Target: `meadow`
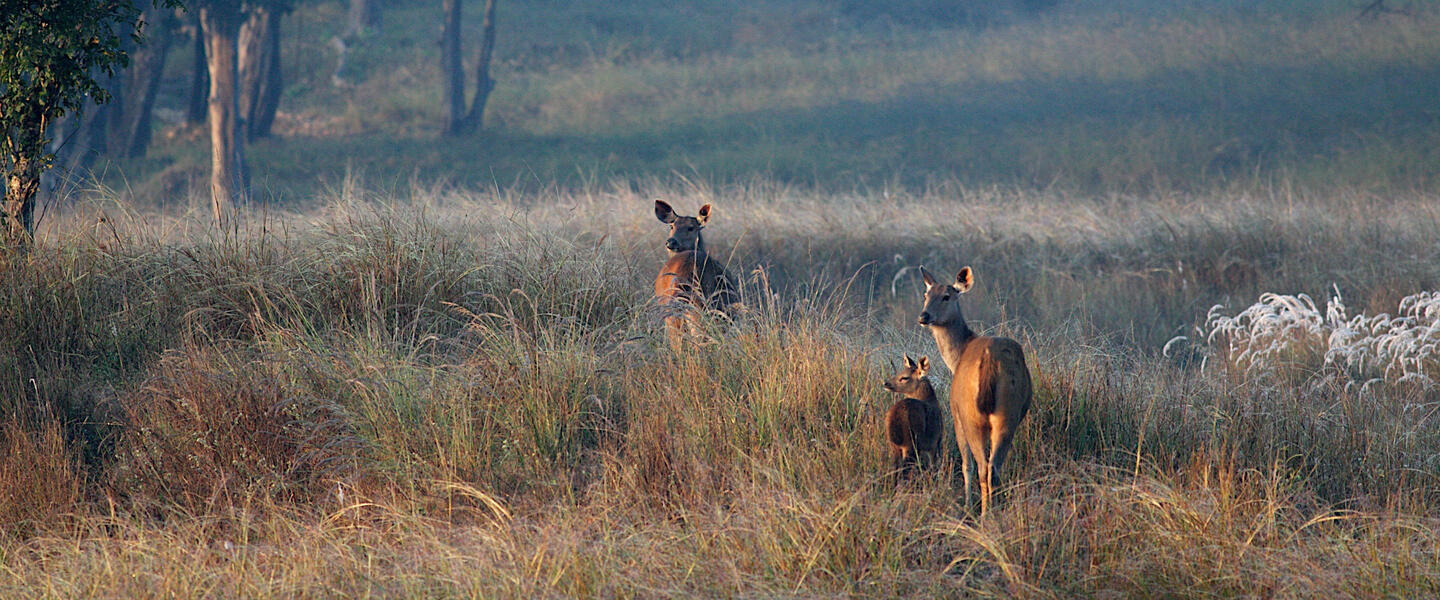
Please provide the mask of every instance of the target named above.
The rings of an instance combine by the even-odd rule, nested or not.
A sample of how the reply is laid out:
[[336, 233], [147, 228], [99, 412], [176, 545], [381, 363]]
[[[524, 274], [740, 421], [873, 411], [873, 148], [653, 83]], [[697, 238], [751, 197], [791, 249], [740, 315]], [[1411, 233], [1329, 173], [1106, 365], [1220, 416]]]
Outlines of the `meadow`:
[[[183, 134], [146, 161], [120, 165], [44, 221], [36, 249], [0, 263], [0, 417], [0, 594], [9, 597], [1151, 597], [1425, 597], [1440, 593], [1440, 311], [1418, 293], [1440, 289], [1440, 207], [1433, 184], [1434, 95], [1433, 12], [1362, 20], [1337, 8], [1252, 14], [1219, 2], [1212, 13], [1063, 3], [1061, 12], [956, 30], [827, 31], [809, 38], [694, 26], [708, 46], [779, 39], [754, 50], [705, 53], [661, 35], [654, 52], [605, 50], [601, 57], [546, 46], [544, 60], [508, 64], [515, 85], [496, 89], [494, 131], [455, 144], [403, 133], [436, 123], [415, 69], [391, 68], [425, 53], [399, 44], [373, 76], [357, 75], [356, 98], [388, 98], [392, 109], [336, 113], [334, 91], [296, 92], [296, 123], [335, 114], [348, 135], [296, 135], [251, 147], [272, 196], [229, 233], [212, 230], [189, 187]], [[1025, 345], [1036, 395], [1004, 473], [1000, 507], [981, 518], [962, 497], [953, 433], [947, 431], [940, 466], [893, 488], [880, 425], [892, 400], [880, 386], [904, 354], [936, 356], [933, 339], [918, 324], [921, 264], [947, 278], [969, 264], [979, 281], [963, 304], [973, 327]], [[658, 197], [687, 214], [712, 203], [706, 243], [741, 283], [746, 310], [733, 321], [709, 315], [703, 341], [668, 345], [649, 296], [666, 234], [650, 208]], [[756, 3], [750, 26], [795, 27], [812, 13]], [[1244, 133], [1259, 145], [1232, 155], [1211, 145]], [[1354, 354], [1398, 355], [1407, 378]], [[912, 102], [964, 87], [959, 104]], [[322, 23], [330, 4], [296, 15]], [[1403, 331], [1408, 343], [1365, 342]], [[1178, 113], [1134, 109], [1151, 100]], [[949, 373], [932, 374], [943, 399]], [[515, 15], [521, 32], [539, 17]], [[1339, 294], [1345, 309], [1319, 310]]]
[[[634, 2], [614, 7], [575, 2], [499, 8], [502, 20], [487, 131], [476, 137], [436, 142], [443, 117], [433, 29], [439, 14], [427, 3], [401, 2], [386, 14], [390, 26], [350, 44], [341, 72], [329, 44], [344, 22], [342, 6], [322, 3], [295, 13], [287, 42], [289, 90], [276, 126], [281, 138], [250, 145], [257, 194], [287, 207], [311, 206], [358, 173], [378, 188], [404, 195], [416, 184], [531, 190], [678, 175], [723, 185], [761, 178], [835, 191], [902, 186], [913, 189], [958, 178], [971, 186], [1142, 193], [1285, 182], [1312, 187], [1362, 187], [1383, 193], [1433, 187], [1440, 127], [1440, 64], [1434, 7], [1418, 3], [1406, 14], [1359, 18], [1351, 3], [1321, 0], [1294, 3], [1071, 1], [1036, 16], [975, 15], [990, 25], [961, 28], [907, 26], [890, 13], [851, 15], [834, 2]], [[201, 132], [180, 128], [148, 158], [98, 169], [105, 183], [139, 205], [172, 207], [203, 191], [208, 161]], [[161, 106], [178, 116], [186, 80], [177, 68]], [[476, 44], [479, 10], [469, 11], [468, 44]], [[933, 0], [937, 4], [1006, 5]]]

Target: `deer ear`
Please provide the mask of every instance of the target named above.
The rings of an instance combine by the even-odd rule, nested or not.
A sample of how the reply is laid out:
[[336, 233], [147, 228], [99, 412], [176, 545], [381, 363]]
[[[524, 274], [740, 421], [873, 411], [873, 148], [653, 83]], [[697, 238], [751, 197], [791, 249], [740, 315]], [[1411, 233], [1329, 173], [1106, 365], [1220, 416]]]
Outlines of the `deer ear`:
[[667, 203], [661, 200], [655, 200], [655, 214], [658, 220], [667, 224], [673, 223], [677, 218], [671, 206]]
[[918, 369], [916, 369], [916, 376], [924, 376], [929, 370], [930, 364], [928, 356], [921, 356], [918, 361]]
[[906, 368], [912, 370], [916, 367], [916, 364], [908, 354], [904, 354], [904, 359]]
[[928, 289], [936, 284], [936, 282], [929, 272], [923, 266], [919, 266], [919, 270], [923, 281]]
[[703, 225], [707, 223], [711, 213], [711, 205], [707, 203], [700, 208], [698, 214], [698, 221]]
[[965, 293], [973, 286], [974, 280], [972, 271], [970, 267], [966, 266], [959, 271], [956, 278], [955, 289], [960, 293]]

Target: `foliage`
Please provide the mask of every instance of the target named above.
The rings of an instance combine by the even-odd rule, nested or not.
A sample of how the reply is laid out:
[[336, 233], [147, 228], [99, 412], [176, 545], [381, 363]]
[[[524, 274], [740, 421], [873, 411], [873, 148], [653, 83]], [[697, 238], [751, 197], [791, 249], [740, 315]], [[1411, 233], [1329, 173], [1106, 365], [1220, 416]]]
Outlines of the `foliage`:
[[[99, 103], [109, 101], [109, 95], [96, 78], [112, 75], [129, 63], [123, 47], [128, 25], [135, 22], [140, 12], [130, 0], [0, 0], [0, 128], [5, 134], [5, 160], [11, 165], [22, 157], [42, 161], [45, 129], [63, 115], [80, 109], [87, 98]], [[127, 32], [135, 42], [140, 40], [140, 30]]]

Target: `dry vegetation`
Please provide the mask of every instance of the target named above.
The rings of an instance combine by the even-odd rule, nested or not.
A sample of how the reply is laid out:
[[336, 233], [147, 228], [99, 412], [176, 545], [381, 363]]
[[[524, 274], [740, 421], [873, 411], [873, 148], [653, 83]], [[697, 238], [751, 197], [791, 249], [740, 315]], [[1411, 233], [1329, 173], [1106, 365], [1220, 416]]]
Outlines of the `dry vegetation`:
[[[863, 191], [835, 196], [764, 182], [722, 187], [670, 180], [531, 194], [413, 191], [408, 198], [368, 199], [355, 184], [312, 215], [259, 214], [234, 238], [217, 238], [184, 217], [130, 213], [101, 202], [51, 221], [38, 251], [4, 265], [4, 426], [0, 430], [0, 588], [7, 597], [664, 596], [1155, 595], [1416, 597], [1440, 592], [1440, 395], [1412, 385], [1312, 385], [1159, 353], [1166, 340], [1203, 323], [1207, 307], [1222, 302], [1237, 312], [1266, 289], [1320, 294], [1337, 283], [1358, 313], [1440, 284], [1434, 196], [1373, 197], [1355, 189], [1102, 198], [938, 185], [922, 193]], [[932, 340], [913, 322], [919, 299], [918, 262], [938, 269], [973, 264], [981, 281], [966, 307], [972, 322], [1026, 344], [1036, 381], [1035, 405], [1017, 440], [1000, 509], [980, 521], [959, 500], [952, 466], [893, 491], [886, 476], [881, 379], [900, 354], [933, 353]], [[648, 305], [648, 281], [664, 255], [650, 200], [658, 196], [684, 210], [715, 203], [708, 244], [744, 282], [748, 312], [736, 324], [713, 323], [713, 343], [673, 353]]]
[[[984, 26], [928, 27], [866, 12], [946, 3], [744, 2], [543, 3], [506, 5], [489, 132], [473, 139], [435, 141], [439, 113], [434, 2], [394, 2], [383, 30], [354, 41], [338, 86], [328, 42], [343, 24], [340, 2], [301, 3], [294, 14], [281, 138], [250, 146], [259, 195], [270, 199], [229, 236], [208, 229], [194, 190], [206, 158], [180, 128], [147, 159], [104, 167], [105, 186], [45, 214], [36, 251], [0, 261], [0, 597], [1136, 597], [1427, 597], [1440, 595], [1440, 405], [1435, 296], [1440, 287], [1440, 205], [1435, 184], [1438, 12], [1426, 4], [1359, 20], [1350, 1], [1290, 3], [1069, 0], [1035, 18], [990, 13]], [[941, 468], [892, 489], [881, 422], [891, 399], [880, 384], [903, 354], [937, 356], [931, 336], [917, 325], [920, 263], [944, 275], [971, 264], [979, 282], [964, 304], [972, 327], [1023, 343], [1036, 394], [1007, 466], [999, 506], [982, 520], [962, 500], [953, 433], [946, 433]], [[672, 349], [649, 297], [666, 233], [651, 211], [657, 197], [686, 214], [714, 203], [706, 246], [741, 282], [746, 309], [733, 323], [711, 315], [708, 343]], [[177, 109], [184, 76], [166, 80]], [[950, 374], [932, 371], [944, 399]]]

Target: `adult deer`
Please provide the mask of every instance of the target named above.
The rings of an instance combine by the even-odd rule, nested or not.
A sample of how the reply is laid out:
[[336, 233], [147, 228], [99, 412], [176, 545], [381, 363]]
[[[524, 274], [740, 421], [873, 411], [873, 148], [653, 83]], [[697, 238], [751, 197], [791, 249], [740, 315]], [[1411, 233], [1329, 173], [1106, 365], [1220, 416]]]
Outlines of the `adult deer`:
[[663, 223], [670, 225], [670, 234], [664, 244], [670, 255], [654, 281], [654, 292], [659, 304], [667, 309], [666, 324], [672, 342], [676, 341], [688, 322], [693, 327], [696, 323], [696, 310], [685, 309], [686, 304], [701, 311], [713, 309], [728, 311], [739, 299], [731, 278], [721, 265], [706, 253], [702, 232], [711, 215], [711, 204], [706, 204], [700, 208], [697, 217], [678, 215], [667, 202], [655, 200], [655, 215]]
[[967, 503], [972, 489], [970, 463], [974, 464], [979, 479], [982, 515], [988, 510], [1000, 470], [1010, 449], [1015, 432], [1028, 412], [1032, 392], [1030, 376], [1020, 344], [1009, 338], [976, 335], [966, 324], [958, 298], [974, 285], [972, 269], [967, 266], [959, 270], [954, 284], [938, 284], [924, 268], [920, 269], [926, 288], [923, 308], [917, 321], [931, 330], [940, 353], [953, 375], [950, 394], [951, 410], [958, 445], [965, 460], [964, 476]]
[[934, 463], [938, 456], [943, 429], [942, 416], [933, 386], [927, 376], [930, 366], [928, 357], [922, 355], [917, 362], [907, 354], [904, 358], [906, 366], [884, 382], [884, 389], [902, 395], [886, 413], [885, 426], [890, 452], [894, 481], [897, 485], [901, 479], [909, 475], [913, 468], [922, 461], [927, 466]]

